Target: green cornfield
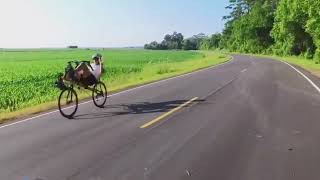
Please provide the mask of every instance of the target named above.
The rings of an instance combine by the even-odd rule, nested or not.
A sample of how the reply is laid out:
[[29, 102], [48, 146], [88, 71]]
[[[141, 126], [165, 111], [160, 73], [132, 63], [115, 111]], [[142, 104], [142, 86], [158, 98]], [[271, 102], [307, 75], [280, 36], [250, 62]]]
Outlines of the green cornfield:
[[[56, 100], [59, 93], [59, 89], [55, 88], [54, 83], [57, 80], [58, 74], [63, 72], [68, 61], [77, 60], [90, 60], [92, 54], [99, 52], [104, 55], [106, 73], [103, 77], [109, 88], [120, 78], [124, 79], [135, 76], [138, 73], [142, 72], [146, 66], [155, 65], [160, 65], [175, 62], [184, 62], [189, 60], [203, 58], [203, 54], [198, 52], [176, 51], [151, 51], [139, 49], [74, 49], [40, 49], [34, 50], [0, 50], [0, 113], [5, 112], [11, 112], [28, 107]], [[166, 73], [168, 70], [161, 68], [157, 73]]]

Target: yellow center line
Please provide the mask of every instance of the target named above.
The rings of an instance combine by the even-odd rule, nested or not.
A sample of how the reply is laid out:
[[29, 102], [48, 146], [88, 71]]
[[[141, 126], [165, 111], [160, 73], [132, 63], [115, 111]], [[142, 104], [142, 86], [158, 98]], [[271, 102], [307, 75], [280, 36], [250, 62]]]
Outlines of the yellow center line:
[[142, 129], [146, 128], [158, 122], [172, 114], [184, 107], [188, 105], [194, 101], [198, 99], [198, 97], [196, 97], [183, 104], [179, 106], [164, 114], [149, 122], [139, 127]]

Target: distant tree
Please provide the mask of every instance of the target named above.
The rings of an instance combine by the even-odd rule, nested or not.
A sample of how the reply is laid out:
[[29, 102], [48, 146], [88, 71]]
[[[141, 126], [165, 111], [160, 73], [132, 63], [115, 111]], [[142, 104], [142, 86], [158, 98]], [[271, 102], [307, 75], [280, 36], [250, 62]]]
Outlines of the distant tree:
[[151, 49], [149, 44], [145, 44], [144, 47], [144, 49]]
[[193, 43], [195, 43], [196, 49], [200, 49], [201, 44], [204, 40], [208, 39], [208, 36], [203, 33], [200, 33], [191, 37]]
[[167, 34], [166, 36], [165, 34], [164, 41], [168, 42], [172, 41], [172, 38], [170, 34]]
[[155, 41], [145, 45], [145, 49], [161, 50], [172, 49], [182, 49], [183, 45], [183, 41], [184, 37], [181, 33], [174, 32], [172, 35], [168, 34], [164, 36], [164, 40], [160, 43], [155, 42]]
[[208, 36], [207, 35], [203, 33], [199, 33], [199, 34], [192, 36], [196, 39], [200, 39], [199, 40], [208, 38]]
[[222, 34], [220, 33], [215, 33], [217, 34], [213, 34], [210, 39], [210, 46], [213, 48], [219, 48], [222, 37]]
[[149, 44], [147, 44], [143, 47], [146, 49], [156, 50], [160, 48], [159, 47], [160, 45], [155, 41], [154, 41]]
[[165, 50], [169, 49], [168, 46], [168, 45], [167, 41], [163, 40], [161, 43], [161, 47], [160, 45], [161, 49], [161, 50]]
[[184, 37], [181, 33], [174, 32], [172, 36], [171, 35], [172, 40], [171, 41], [174, 45], [173, 44], [174, 49], [182, 49], [182, 45]]
[[201, 48], [203, 49], [207, 49], [216, 48], [219, 46], [221, 38], [221, 34], [216, 34], [209, 38], [206, 34], [202, 33], [197, 34], [192, 36], [192, 37], [185, 39], [184, 40], [184, 36], [181, 33], [173, 32], [173, 34], [167, 34], [164, 36], [164, 40], [160, 43], [154, 41], [149, 44], [147, 44], [143, 47], [146, 49], [159, 50], [170, 50], [174, 49], [193, 50], [197, 50]]
[[212, 49], [216, 49], [220, 47], [220, 43], [222, 38], [222, 34], [218, 33], [214, 34], [210, 37], [203, 40], [200, 45], [200, 49], [207, 50]]
[[197, 44], [195, 40], [191, 38], [187, 39], [186, 38], [183, 42], [183, 49], [186, 50], [197, 50]]

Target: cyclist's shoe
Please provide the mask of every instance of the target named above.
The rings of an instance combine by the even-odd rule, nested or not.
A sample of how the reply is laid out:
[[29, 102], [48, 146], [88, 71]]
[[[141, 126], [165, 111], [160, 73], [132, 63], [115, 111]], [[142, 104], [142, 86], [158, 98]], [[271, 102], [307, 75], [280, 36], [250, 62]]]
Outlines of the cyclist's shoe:
[[61, 77], [55, 82], [55, 86], [61, 90], [63, 90], [67, 89], [66, 85], [64, 83], [62, 78]]

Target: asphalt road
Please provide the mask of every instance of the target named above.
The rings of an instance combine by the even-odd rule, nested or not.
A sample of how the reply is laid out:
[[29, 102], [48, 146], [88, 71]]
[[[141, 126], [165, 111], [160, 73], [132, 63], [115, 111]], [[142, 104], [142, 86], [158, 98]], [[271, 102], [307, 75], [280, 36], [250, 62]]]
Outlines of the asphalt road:
[[[16, 124], [0, 127], [0, 180], [33, 180], [37, 178], [44, 180], [176, 180], [182, 179], [213, 180], [307, 180], [320, 179], [320, 93], [302, 76], [289, 66], [281, 62], [236, 55], [233, 61], [226, 64], [177, 78], [164, 81], [114, 95], [109, 99], [106, 109], [95, 108], [92, 103], [82, 104], [74, 120], [63, 119], [58, 111]], [[142, 130], [141, 126], [196, 97], [194, 101]], [[307, 72], [303, 71], [318, 86], [320, 81]]]

